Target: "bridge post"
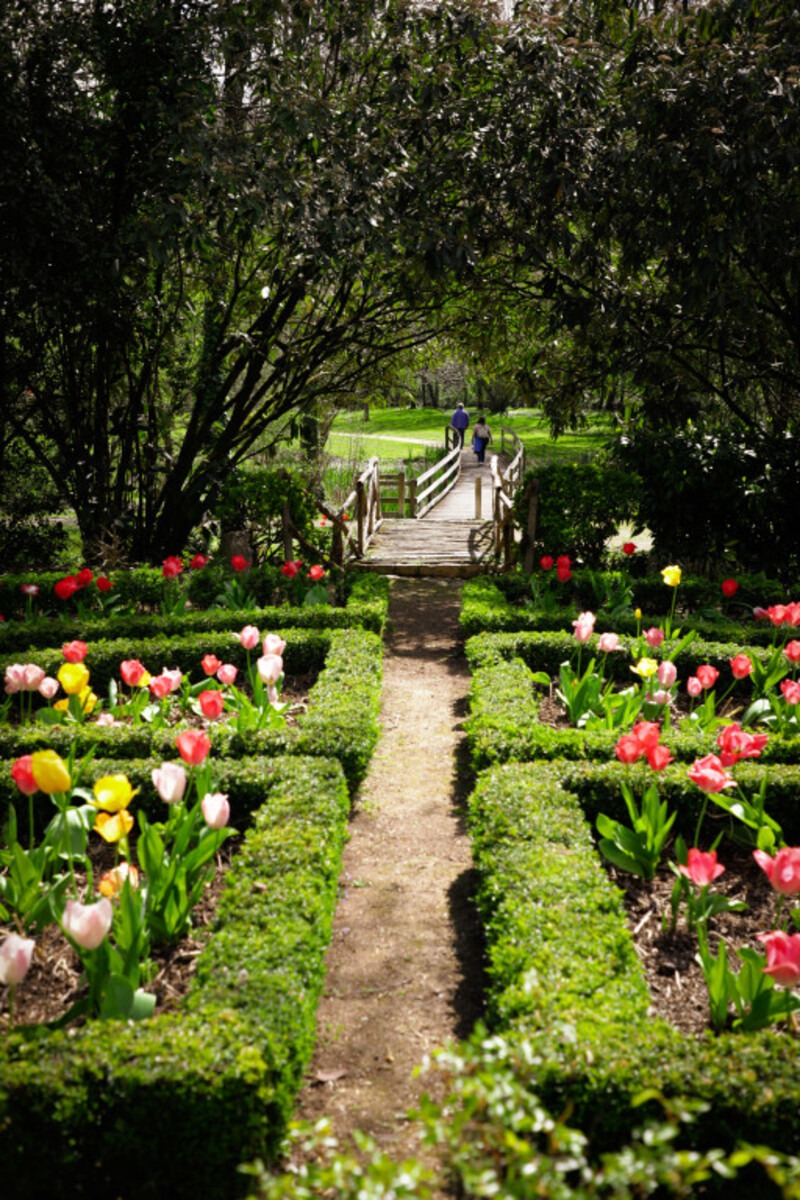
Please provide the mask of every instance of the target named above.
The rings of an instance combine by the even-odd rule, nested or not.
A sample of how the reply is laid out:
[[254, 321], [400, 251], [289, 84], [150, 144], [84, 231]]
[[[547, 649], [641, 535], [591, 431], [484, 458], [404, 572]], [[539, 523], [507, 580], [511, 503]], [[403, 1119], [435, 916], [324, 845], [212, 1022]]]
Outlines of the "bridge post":
[[417, 483], [416, 479], [411, 479], [409, 483], [409, 495], [410, 515], [412, 518], [416, 517], [417, 501], [416, 497], [417, 491]]
[[398, 473], [398, 516], [401, 518], [405, 517], [406, 482], [405, 471]]
[[356, 486], [357, 545], [359, 557], [363, 557], [365, 544], [364, 532], [366, 509], [366, 500], [364, 484], [360, 478]]
[[481, 519], [482, 515], [482, 483], [480, 475], [476, 475], [475, 480], [475, 519]]

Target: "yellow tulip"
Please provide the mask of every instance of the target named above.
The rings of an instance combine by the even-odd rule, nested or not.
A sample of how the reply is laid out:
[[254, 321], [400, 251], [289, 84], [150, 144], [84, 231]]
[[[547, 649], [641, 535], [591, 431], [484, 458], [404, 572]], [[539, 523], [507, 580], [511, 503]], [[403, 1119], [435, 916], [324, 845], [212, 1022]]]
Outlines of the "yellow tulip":
[[641, 620], [643, 614], [641, 608], [636, 608], [634, 614], [636, 620]]
[[681, 581], [681, 568], [676, 565], [671, 565], [662, 569], [661, 573], [665, 584], [671, 587], [677, 587]]
[[41, 791], [47, 794], [65, 793], [71, 789], [72, 783], [67, 766], [55, 750], [46, 749], [34, 752], [31, 758], [31, 769], [34, 780]]
[[79, 693], [79, 702], [84, 713], [91, 713], [99, 700], [97, 696], [88, 686]]
[[102, 811], [98, 813], [95, 822], [94, 829], [106, 841], [110, 843], [116, 843], [128, 834], [133, 827], [134, 821], [130, 814], [125, 808], [114, 814]]
[[631, 671], [635, 673], [644, 679], [650, 678], [657, 673], [659, 665], [658, 661], [650, 658], [642, 658], [636, 665], [631, 667]]
[[102, 776], [94, 784], [94, 798], [90, 803], [108, 813], [116, 813], [128, 806], [138, 790], [133, 788], [126, 775], [122, 774]]
[[82, 662], [76, 663], [65, 662], [60, 667], [57, 674], [58, 681], [67, 695], [80, 695], [87, 687], [89, 679], [89, 671]]

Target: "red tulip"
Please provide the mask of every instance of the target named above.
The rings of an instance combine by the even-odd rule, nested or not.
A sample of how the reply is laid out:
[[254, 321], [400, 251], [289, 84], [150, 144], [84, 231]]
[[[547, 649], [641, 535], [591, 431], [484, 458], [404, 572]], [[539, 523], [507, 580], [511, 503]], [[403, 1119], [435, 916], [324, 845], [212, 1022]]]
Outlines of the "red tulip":
[[180, 556], [168, 556], [163, 562], [162, 569], [162, 573], [165, 579], [172, 579], [178, 576], [183, 570], [183, 564]]
[[781, 682], [780, 688], [786, 702], [791, 705], [800, 704], [800, 683], [795, 681], [786, 679]]
[[549, 555], [544, 555], [540, 560], [540, 567], [545, 571], [551, 571], [554, 565], [554, 561], [553, 557]]
[[176, 737], [176, 745], [182, 759], [190, 766], [197, 766], [203, 763], [211, 748], [211, 740], [203, 730], [190, 729], [183, 732]]
[[96, 581], [96, 585], [99, 591], [106, 593], [112, 589], [113, 585], [110, 579], [105, 576], [99, 576]]
[[635, 552], [637, 548], [635, 543], [629, 541], [624, 543], [621, 548], [624, 554], [630, 556]]
[[207, 719], [214, 720], [219, 718], [223, 712], [224, 704], [224, 700], [223, 693], [218, 690], [204, 690], [198, 694], [198, 700], [202, 713]]
[[62, 646], [62, 653], [67, 662], [75, 664], [83, 661], [88, 651], [88, 647], [85, 642], [78, 640], [74, 640]]
[[77, 574], [76, 579], [80, 589], [86, 586], [93, 581], [93, 572], [88, 568], [82, 568]]
[[201, 659], [201, 666], [205, 674], [209, 677], [215, 675], [218, 669], [223, 665], [221, 660], [217, 658], [214, 654], [208, 653]]
[[250, 564], [244, 556], [236, 554], [231, 557], [230, 561], [232, 569], [237, 572], [242, 572], [248, 568]]
[[33, 795], [39, 790], [32, 771], [32, 756], [28, 754], [16, 759], [11, 768], [11, 774], [19, 790], [25, 795]]
[[698, 886], [702, 887], [708, 885], [725, 872], [725, 867], [717, 861], [717, 854], [715, 850], [706, 853], [692, 847], [688, 852], [688, 864], [678, 866], [678, 871]]
[[308, 578], [314, 582], [319, 582], [324, 577], [326, 573], [324, 569], [321, 565], [314, 565], [309, 569]]
[[659, 744], [649, 748], [646, 752], [646, 756], [648, 763], [652, 770], [659, 771], [665, 769], [668, 764], [673, 761], [673, 757], [667, 747]]
[[281, 566], [281, 573], [287, 578], [292, 579], [296, 576], [301, 566], [301, 562], [288, 560]]
[[735, 579], [731, 578], [728, 578], [722, 581], [721, 588], [722, 594], [726, 597], [731, 597], [738, 591], [739, 585]]
[[74, 576], [66, 576], [56, 582], [53, 589], [60, 600], [69, 600], [80, 587], [76, 577]]
[[559, 582], [568, 582], [572, 577], [572, 572], [569, 566], [557, 566], [556, 575]]
[[633, 736], [629, 734], [620, 737], [615, 747], [615, 754], [619, 761], [628, 765], [636, 762], [642, 753], [642, 749], [637, 739]]
[[149, 690], [154, 699], [159, 700], [166, 698], [172, 691], [170, 679], [162, 674], [151, 679], [149, 685]]
[[189, 563], [190, 569], [198, 570], [203, 568], [209, 563], [209, 557], [201, 553], [198, 553], [193, 556]]
[[772, 976], [776, 984], [787, 988], [795, 986], [800, 980], [800, 934], [787, 934], [781, 931], [775, 931], [757, 935], [759, 940], [766, 945], [767, 961], [764, 973]]
[[567, 555], [559, 555], [556, 560], [556, 567], [565, 568], [571, 568], [571, 558]]

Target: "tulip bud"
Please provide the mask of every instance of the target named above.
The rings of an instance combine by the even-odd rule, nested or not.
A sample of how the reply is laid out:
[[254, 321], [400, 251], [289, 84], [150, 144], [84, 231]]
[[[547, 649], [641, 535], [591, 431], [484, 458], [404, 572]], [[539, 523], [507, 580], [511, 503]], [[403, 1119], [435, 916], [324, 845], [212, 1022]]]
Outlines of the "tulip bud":
[[66, 903], [61, 922], [64, 932], [83, 949], [91, 951], [99, 946], [110, 930], [113, 918], [113, 909], [109, 899], [105, 897], [97, 902], [85, 905], [77, 901], [69, 899]]

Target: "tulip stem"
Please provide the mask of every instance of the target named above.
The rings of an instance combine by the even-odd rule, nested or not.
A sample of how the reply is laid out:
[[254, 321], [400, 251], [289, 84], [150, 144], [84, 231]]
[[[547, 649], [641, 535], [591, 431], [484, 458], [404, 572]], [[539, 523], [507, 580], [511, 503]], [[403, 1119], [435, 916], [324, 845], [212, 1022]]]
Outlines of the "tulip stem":
[[708, 794], [704, 793], [702, 803], [694, 837], [694, 846], [699, 849], [699, 840], [701, 828], [705, 815], [708, 802]]

